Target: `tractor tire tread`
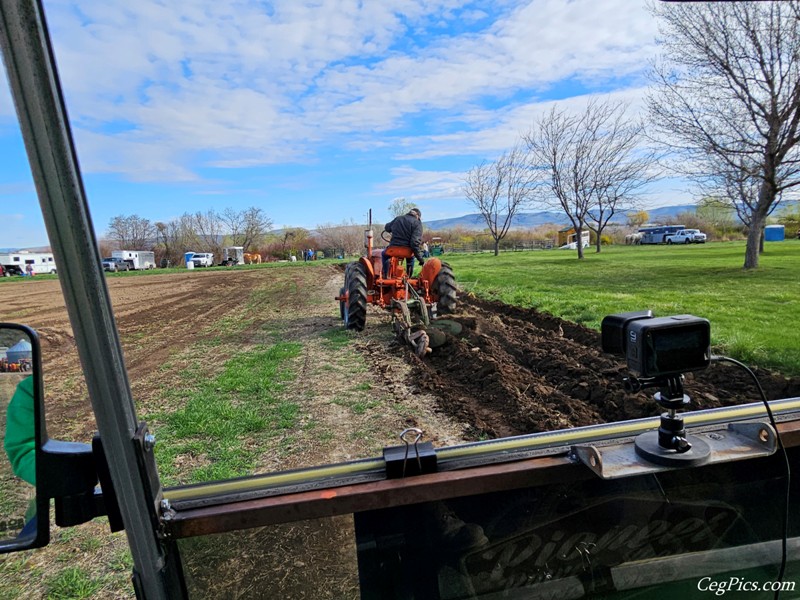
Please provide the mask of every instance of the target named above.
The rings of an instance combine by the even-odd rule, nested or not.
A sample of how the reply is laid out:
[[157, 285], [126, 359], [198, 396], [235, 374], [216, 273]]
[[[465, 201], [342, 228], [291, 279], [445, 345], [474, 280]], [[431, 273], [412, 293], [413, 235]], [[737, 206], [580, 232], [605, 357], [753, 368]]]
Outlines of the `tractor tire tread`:
[[433, 291], [438, 298], [437, 303], [438, 312], [445, 314], [455, 312], [457, 304], [457, 291], [454, 274], [449, 264], [443, 262], [440, 270], [436, 277], [433, 286]]
[[346, 307], [347, 313], [346, 328], [358, 331], [363, 331], [366, 325], [367, 303], [367, 279], [364, 265], [358, 262], [348, 264], [349, 270], [346, 270], [346, 276], [348, 296], [348, 302]]

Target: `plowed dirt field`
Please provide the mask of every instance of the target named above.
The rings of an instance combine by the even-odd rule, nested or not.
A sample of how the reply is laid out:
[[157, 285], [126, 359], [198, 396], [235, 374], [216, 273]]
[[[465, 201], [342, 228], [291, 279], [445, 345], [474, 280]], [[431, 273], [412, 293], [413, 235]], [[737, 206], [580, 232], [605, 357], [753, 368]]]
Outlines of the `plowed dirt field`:
[[[626, 374], [624, 362], [601, 352], [598, 332], [531, 310], [460, 296], [458, 313], [452, 317], [464, 326], [463, 334], [421, 361], [389, 336], [388, 315], [370, 306], [366, 330], [355, 346], [374, 370], [376, 382], [390, 387], [398, 383], [391, 366], [399, 361], [408, 363], [413, 374], [402, 382], [413, 389], [416, 385], [434, 398], [438, 413], [466, 427], [465, 438], [514, 435], [659, 414], [650, 391], [634, 394], [626, 392], [621, 381]], [[292, 269], [216, 270], [108, 278], [109, 287], [134, 391], [147, 396], [157, 386], [159, 367], [182, 349], [208, 335], [205, 325], [246, 314], [250, 322], [244, 334], [277, 317], [295, 317], [304, 323], [293, 335], [297, 337], [341, 326], [334, 296], [341, 283], [342, 269], [332, 266], [304, 269], [303, 282], [292, 276]], [[0, 301], [4, 320], [28, 323], [42, 336], [48, 397], [48, 418], [53, 428], [67, 427], [65, 433], [88, 435], [94, 428], [92, 420], [86, 417], [86, 403], [74, 341], [57, 280], [23, 280], [0, 284]], [[686, 387], [695, 408], [708, 408], [758, 400], [757, 391], [750, 379], [736, 368], [717, 363], [708, 370], [688, 377]], [[756, 370], [769, 399], [800, 396], [800, 379]], [[283, 287], [281, 304], [252, 302], [253, 290], [272, 284]]]

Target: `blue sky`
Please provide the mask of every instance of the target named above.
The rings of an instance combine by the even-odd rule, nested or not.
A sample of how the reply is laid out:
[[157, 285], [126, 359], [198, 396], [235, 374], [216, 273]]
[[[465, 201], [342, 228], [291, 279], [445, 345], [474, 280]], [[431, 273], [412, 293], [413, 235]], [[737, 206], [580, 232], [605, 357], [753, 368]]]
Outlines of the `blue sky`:
[[[153, 0], [44, 0], [95, 228], [101, 236], [113, 216], [132, 213], [158, 222], [199, 210], [260, 206], [277, 226], [308, 227], [346, 221], [364, 222], [371, 207], [378, 223], [386, 220], [391, 199], [404, 197], [420, 206], [427, 221], [475, 212], [459, 191], [465, 171], [482, 160], [492, 160], [509, 148], [552, 103], [580, 109], [589, 96], [610, 96], [629, 102], [631, 115], [641, 110], [647, 63], [655, 53], [656, 25], [642, 0], [492, 0], [469, 2], [450, 0], [301, 0], [165, 3]], [[44, 245], [47, 240], [4, 75], [0, 89], [0, 247]], [[646, 201], [651, 206], [685, 203], [690, 200], [680, 184], [665, 182], [653, 188]]]

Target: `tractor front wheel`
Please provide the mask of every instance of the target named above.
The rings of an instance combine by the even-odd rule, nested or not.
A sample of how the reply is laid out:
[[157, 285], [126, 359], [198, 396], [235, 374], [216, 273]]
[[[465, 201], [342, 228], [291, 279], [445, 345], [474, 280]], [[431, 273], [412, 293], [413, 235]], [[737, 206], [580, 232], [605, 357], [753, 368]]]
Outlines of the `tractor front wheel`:
[[348, 300], [344, 310], [345, 329], [350, 329], [358, 331], [363, 331], [366, 324], [367, 302], [367, 279], [365, 266], [359, 262], [355, 262], [350, 264], [346, 270], [346, 284], [348, 295]]
[[433, 286], [434, 293], [438, 296], [437, 307], [439, 313], [454, 313], [457, 305], [455, 277], [450, 264], [442, 262], [441, 268], [434, 281]]

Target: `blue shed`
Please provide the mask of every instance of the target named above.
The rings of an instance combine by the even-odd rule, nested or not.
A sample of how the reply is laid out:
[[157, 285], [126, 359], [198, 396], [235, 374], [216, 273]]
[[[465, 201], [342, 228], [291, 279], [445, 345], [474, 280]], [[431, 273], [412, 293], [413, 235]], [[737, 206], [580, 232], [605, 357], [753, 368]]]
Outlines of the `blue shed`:
[[764, 237], [765, 241], [784, 241], [785, 237], [785, 230], [784, 225], [769, 225], [765, 227], [765, 233]]

